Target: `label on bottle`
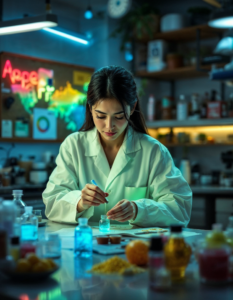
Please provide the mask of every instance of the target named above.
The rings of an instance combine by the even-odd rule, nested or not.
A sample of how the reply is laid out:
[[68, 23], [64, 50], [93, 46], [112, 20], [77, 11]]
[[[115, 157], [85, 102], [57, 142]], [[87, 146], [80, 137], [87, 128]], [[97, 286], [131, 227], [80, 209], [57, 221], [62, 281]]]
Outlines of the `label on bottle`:
[[177, 106], [177, 120], [183, 120], [187, 119], [187, 103], [178, 103]]

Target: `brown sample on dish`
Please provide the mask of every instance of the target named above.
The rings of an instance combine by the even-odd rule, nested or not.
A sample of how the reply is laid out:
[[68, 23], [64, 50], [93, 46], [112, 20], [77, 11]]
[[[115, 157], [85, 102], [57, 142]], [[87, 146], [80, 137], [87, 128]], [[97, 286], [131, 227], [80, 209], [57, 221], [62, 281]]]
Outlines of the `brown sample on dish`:
[[111, 244], [120, 244], [121, 240], [121, 236], [119, 235], [114, 235], [116, 236], [111, 236], [109, 237], [110, 239]]
[[109, 240], [109, 237], [107, 236], [98, 236], [100, 237], [96, 237], [98, 245], [99, 244], [108, 244]]

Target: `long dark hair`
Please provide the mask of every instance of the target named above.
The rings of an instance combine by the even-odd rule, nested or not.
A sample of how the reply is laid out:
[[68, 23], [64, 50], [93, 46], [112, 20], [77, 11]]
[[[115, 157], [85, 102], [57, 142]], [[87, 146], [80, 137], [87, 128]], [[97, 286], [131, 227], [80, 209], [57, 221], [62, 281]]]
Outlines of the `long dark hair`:
[[[127, 120], [132, 127], [135, 131], [147, 134], [147, 128], [145, 122], [145, 120], [140, 107], [136, 84], [131, 73], [122, 67], [118, 66], [108, 66], [102, 68], [98, 70], [92, 75], [90, 83], [88, 89], [87, 96], [86, 111], [85, 122], [79, 131], [86, 131], [90, 130], [95, 127], [90, 109], [94, 105], [100, 100], [115, 98], [120, 102], [123, 108], [124, 114]], [[132, 115], [128, 118], [126, 111], [126, 105], [130, 105], [130, 110], [132, 110], [136, 102], [137, 101], [135, 109]]]

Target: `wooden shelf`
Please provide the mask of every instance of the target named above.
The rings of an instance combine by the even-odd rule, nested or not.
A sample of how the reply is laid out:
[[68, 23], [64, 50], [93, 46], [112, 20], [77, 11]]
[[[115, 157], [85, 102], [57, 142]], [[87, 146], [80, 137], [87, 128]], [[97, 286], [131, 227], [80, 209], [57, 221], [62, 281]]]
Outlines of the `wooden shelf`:
[[203, 143], [197, 144], [199, 143], [194, 144], [190, 143], [181, 144], [175, 143], [163, 143], [161, 142], [164, 146], [169, 147], [207, 147], [212, 146], [210, 147], [223, 146], [232, 146], [233, 144], [233, 143], [226, 143], [228, 142], [224, 143]]
[[180, 121], [176, 120], [165, 120], [153, 121], [151, 122], [147, 121], [146, 124], [148, 128], [156, 128], [177, 127], [192, 127], [211, 126], [224, 126], [233, 125], [233, 118], [225, 118], [221, 119], [209, 119], [189, 120]]
[[62, 143], [63, 141], [63, 139], [51, 140], [38, 140], [31, 138], [0, 138], [0, 142], [18, 143], [38, 143], [36, 144], [41, 143]]
[[154, 35], [155, 36], [151, 39], [145, 38], [139, 39], [136, 41], [143, 42], [148, 42], [151, 40], [156, 40], [160, 39], [168, 41], [177, 41], [175, 42], [182, 41], [188, 41], [195, 40], [196, 38], [196, 33], [198, 28], [200, 31], [200, 38], [203, 39], [213, 38], [219, 36], [217, 35], [221, 33], [225, 30], [221, 29], [218, 29], [210, 27], [206, 24], [203, 25], [199, 25], [190, 27], [183, 28], [183, 29], [165, 32], [160, 32]]
[[[136, 77], [153, 78], [153, 79], [162, 80], [173, 80], [186, 79], [202, 77], [207, 77], [208, 75], [208, 71], [210, 71], [212, 66], [206, 65], [205, 66], [201, 66], [202, 69], [206, 70], [206, 72], [197, 71], [195, 66], [188, 66], [180, 68], [174, 69], [165, 69], [161, 71], [156, 72], [138, 71], [135, 74]], [[222, 65], [218, 65], [218, 67], [224, 66], [224, 64], [220, 64]]]

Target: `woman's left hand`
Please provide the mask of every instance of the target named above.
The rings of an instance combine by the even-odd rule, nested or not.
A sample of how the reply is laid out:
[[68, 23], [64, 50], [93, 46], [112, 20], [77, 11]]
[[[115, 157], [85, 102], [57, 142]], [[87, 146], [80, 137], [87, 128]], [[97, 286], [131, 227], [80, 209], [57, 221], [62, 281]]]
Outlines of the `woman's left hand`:
[[112, 208], [112, 209], [108, 211], [107, 215], [109, 220], [115, 220], [121, 222], [125, 222], [132, 219], [135, 219], [137, 214], [137, 208], [136, 203], [125, 199], [124, 199], [120, 201]]

